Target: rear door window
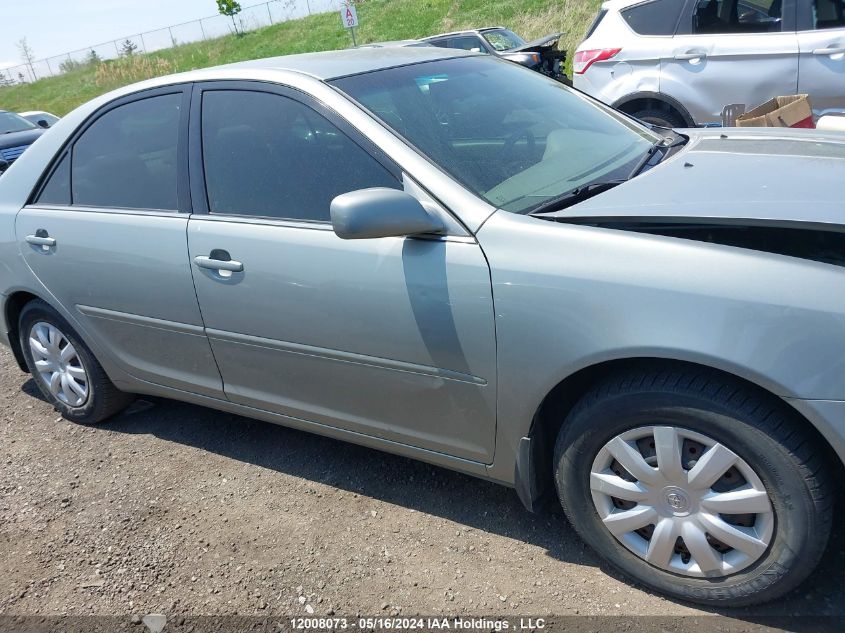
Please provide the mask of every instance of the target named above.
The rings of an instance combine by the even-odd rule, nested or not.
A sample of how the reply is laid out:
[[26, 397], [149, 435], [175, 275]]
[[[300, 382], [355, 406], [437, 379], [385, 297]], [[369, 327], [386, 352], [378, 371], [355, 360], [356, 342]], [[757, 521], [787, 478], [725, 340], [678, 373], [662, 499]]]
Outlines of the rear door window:
[[69, 154], [65, 154], [61, 159], [49, 177], [37, 198], [36, 203], [48, 205], [70, 205], [71, 201], [70, 192], [70, 161]]
[[697, 0], [693, 10], [692, 34], [731, 34], [781, 32], [783, 27], [782, 14], [782, 0]]
[[71, 172], [72, 204], [85, 206], [138, 209], [177, 210], [177, 152], [182, 94], [176, 93], [146, 98], [121, 105], [103, 114], [82, 134], [73, 146]]
[[621, 11], [621, 15], [632, 30], [641, 35], [652, 36], [669, 36], [674, 35], [684, 4], [684, 0], [651, 0]]

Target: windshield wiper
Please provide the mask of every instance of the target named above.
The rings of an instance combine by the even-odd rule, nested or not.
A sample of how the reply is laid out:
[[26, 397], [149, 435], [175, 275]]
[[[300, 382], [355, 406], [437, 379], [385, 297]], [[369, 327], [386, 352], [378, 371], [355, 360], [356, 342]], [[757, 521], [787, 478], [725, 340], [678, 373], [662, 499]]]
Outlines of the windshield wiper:
[[669, 150], [687, 142], [688, 138], [678, 134], [676, 139], [664, 138], [655, 141], [646, 153], [635, 166], [628, 177], [629, 180], [640, 174], [650, 162], [657, 152], [662, 149], [668, 150], [663, 158], [667, 155]]
[[580, 186], [562, 195], [552, 199], [544, 203], [528, 214], [532, 216], [544, 214], [561, 210], [606, 191], [627, 181], [626, 179], [618, 179], [620, 180], [599, 181]]
[[654, 142], [644, 155], [637, 163], [626, 178], [606, 181], [597, 181], [580, 186], [562, 195], [543, 203], [528, 214], [532, 216], [555, 212], [604, 192], [611, 188], [628, 181], [639, 175], [655, 156], [659, 150], [665, 149], [667, 156], [669, 150], [687, 142], [688, 138], [678, 134], [678, 138], [674, 140], [662, 138]]

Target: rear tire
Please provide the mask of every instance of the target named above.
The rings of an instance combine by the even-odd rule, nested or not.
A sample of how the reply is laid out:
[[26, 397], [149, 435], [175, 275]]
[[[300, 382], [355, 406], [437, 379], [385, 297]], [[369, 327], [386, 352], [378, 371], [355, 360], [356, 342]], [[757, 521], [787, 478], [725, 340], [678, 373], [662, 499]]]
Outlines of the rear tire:
[[631, 115], [647, 124], [670, 129], [688, 127], [686, 123], [680, 115], [673, 111], [666, 109], [648, 108], [631, 113]]
[[19, 317], [19, 340], [26, 364], [44, 398], [66, 419], [83, 424], [96, 424], [123, 410], [134, 398], [116, 388], [92, 353], [68, 323], [52, 307], [40, 300], [33, 300], [25, 305]]
[[611, 565], [649, 587], [667, 595], [697, 603], [727, 607], [753, 605], [773, 600], [796, 588], [816, 567], [826, 548], [831, 527], [833, 492], [818, 445], [801, 426], [802, 421], [777, 399], [709, 370], [663, 371], [656, 369], [621, 374], [594, 388], [571, 411], [559, 435], [555, 453], [555, 480], [563, 509], [578, 533]]

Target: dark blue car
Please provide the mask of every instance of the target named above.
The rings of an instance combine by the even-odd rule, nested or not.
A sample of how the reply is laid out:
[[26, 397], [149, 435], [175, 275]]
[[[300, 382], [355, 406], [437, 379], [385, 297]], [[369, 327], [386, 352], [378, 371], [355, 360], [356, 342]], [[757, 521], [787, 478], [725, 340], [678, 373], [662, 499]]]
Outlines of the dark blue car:
[[8, 167], [14, 161], [43, 133], [43, 129], [15, 113], [0, 110], [0, 173], [4, 172]]

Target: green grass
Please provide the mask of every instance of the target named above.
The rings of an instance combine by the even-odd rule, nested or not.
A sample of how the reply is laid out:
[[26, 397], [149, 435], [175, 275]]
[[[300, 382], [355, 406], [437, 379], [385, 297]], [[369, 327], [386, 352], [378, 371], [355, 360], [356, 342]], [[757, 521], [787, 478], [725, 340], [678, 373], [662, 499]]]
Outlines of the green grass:
[[[98, 95], [121, 86], [155, 76], [244, 60], [296, 53], [347, 48], [351, 45], [349, 34], [341, 28], [338, 13], [332, 12], [277, 24], [243, 34], [183, 45], [149, 54], [86, 66], [60, 76], [43, 79], [33, 83], [0, 88], [0, 108], [16, 111], [43, 110], [62, 115]], [[417, 38], [449, 30], [495, 25], [508, 26], [529, 40], [558, 30], [567, 32], [560, 46], [571, 52], [581, 38], [601, 0], [433, 0], [367, 0], [358, 7], [360, 27], [357, 31], [358, 43]]]

